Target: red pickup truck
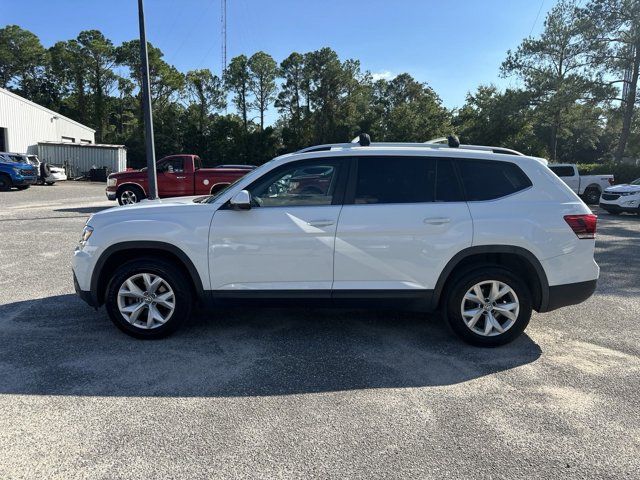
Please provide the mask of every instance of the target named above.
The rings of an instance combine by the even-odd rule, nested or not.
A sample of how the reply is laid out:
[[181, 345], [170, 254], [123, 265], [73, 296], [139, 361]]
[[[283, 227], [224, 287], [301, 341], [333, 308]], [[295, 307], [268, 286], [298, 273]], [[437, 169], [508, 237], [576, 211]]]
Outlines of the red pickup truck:
[[[157, 162], [157, 176], [158, 194], [161, 198], [182, 196], [207, 195], [216, 193], [256, 167], [248, 165], [223, 165], [213, 168], [203, 168], [201, 159], [196, 155], [171, 155], [163, 158]], [[118, 200], [120, 205], [135, 203], [147, 197], [148, 185], [146, 167], [140, 170], [127, 171], [110, 174], [107, 179], [106, 195], [109, 200]]]

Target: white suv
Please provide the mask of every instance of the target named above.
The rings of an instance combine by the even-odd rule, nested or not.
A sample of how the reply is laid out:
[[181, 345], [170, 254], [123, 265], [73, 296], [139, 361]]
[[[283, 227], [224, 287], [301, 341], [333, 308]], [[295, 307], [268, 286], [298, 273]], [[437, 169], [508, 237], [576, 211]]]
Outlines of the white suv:
[[127, 333], [140, 338], [161, 337], [175, 330], [190, 314], [193, 303], [209, 306], [231, 301], [238, 302], [300, 299], [342, 305], [363, 302], [367, 307], [394, 306], [444, 312], [453, 330], [469, 343], [493, 346], [511, 341], [525, 329], [533, 310], [543, 312], [583, 301], [593, 293], [600, 270], [593, 259], [596, 218], [575, 193], [547, 168], [544, 160], [513, 153], [494, 153], [493, 148], [455, 148], [434, 144], [340, 144], [320, 146], [277, 157], [213, 196], [144, 201], [135, 205], [113, 208], [91, 216], [72, 260], [77, 293], [94, 308], [104, 304], [114, 324]]

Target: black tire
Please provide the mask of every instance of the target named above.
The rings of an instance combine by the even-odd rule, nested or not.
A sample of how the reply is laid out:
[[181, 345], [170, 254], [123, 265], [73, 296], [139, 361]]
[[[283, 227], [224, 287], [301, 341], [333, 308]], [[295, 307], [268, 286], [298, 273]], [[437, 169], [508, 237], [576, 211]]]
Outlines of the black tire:
[[[105, 307], [112, 322], [121, 330], [131, 336], [141, 339], [155, 339], [165, 337], [173, 332], [190, 316], [193, 304], [192, 290], [190, 281], [182, 270], [172, 263], [154, 258], [142, 258], [125, 263], [114, 272], [108, 284], [105, 299]], [[127, 279], [143, 273], [147, 273], [161, 277], [170, 287], [174, 292], [175, 309], [164, 324], [150, 329], [146, 329], [132, 324], [125, 319], [118, 306], [118, 293]], [[140, 316], [146, 315], [143, 311]]]
[[15, 187], [19, 190], [25, 190], [31, 187], [29, 186], [31, 185], [20, 185]]
[[601, 194], [600, 190], [596, 187], [588, 187], [583, 194], [584, 202], [590, 205], [598, 204]]
[[6, 191], [10, 190], [12, 186], [12, 182], [10, 177], [9, 176], [4, 174], [0, 174], [0, 191]]
[[[504, 268], [487, 266], [465, 272], [457, 276], [450, 284], [444, 308], [447, 321], [453, 330], [461, 339], [470, 344], [485, 347], [493, 347], [503, 345], [512, 341], [524, 331], [530, 320], [532, 311], [532, 305], [531, 294], [528, 287], [515, 275], [510, 271]], [[463, 318], [462, 312], [463, 302], [466, 293], [479, 282], [496, 280], [509, 286], [517, 297], [519, 304], [519, 311], [514, 322], [504, 333], [500, 333], [490, 336], [485, 336], [472, 331]], [[477, 321], [478, 328], [482, 329], [487, 319], [487, 314], [483, 313]], [[507, 317], [498, 314], [498, 320], [503, 327], [508, 321]]]
[[55, 184], [55, 182], [45, 182], [47, 186], [51, 186]]
[[118, 189], [117, 194], [117, 200], [120, 205], [131, 204], [131, 201], [127, 201], [127, 199], [134, 199], [133, 204], [138, 202], [146, 197], [142, 189], [135, 185], [124, 185]]

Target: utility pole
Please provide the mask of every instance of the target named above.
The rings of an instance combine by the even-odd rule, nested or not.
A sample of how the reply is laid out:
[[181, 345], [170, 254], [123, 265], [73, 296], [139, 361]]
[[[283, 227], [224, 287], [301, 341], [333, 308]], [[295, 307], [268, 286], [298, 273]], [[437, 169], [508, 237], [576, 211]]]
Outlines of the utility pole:
[[155, 154], [153, 124], [149, 76], [148, 55], [145, 27], [143, 0], [138, 0], [140, 39], [140, 53], [141, 65], [142, 87], [142, 98], [145, 129], [146, 163], [147, 162], [148, 187], [147, 198], [152, 200], [158, 198], [157, 178]]

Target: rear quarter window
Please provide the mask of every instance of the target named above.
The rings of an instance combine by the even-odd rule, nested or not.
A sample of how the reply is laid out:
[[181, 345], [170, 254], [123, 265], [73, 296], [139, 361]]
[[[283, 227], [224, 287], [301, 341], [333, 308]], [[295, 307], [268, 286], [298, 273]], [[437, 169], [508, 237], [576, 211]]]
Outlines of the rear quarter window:
[[466, 196], [468, 201], [477, 201], [497, 199], [524, 190], [533, 184], [523, 171], [515, 164], [508, 162], [485, 160], [477, 160], [469, 159], [460, 161], [461, 176]]
[[573, 176], [575, 175], [575, 171], [573, 167], [567, 166], [549, 166], [549, 167], [557, 176], [562, 177], [568, 177]]

